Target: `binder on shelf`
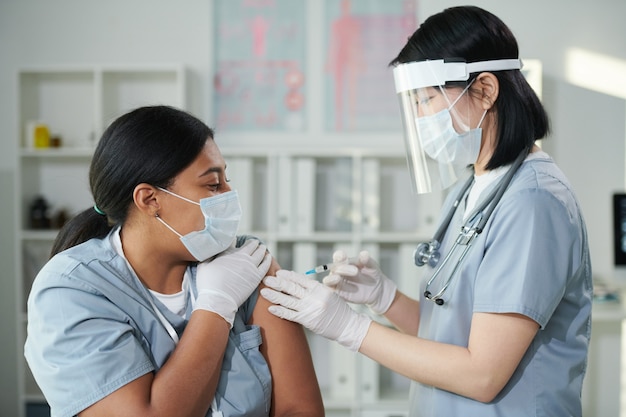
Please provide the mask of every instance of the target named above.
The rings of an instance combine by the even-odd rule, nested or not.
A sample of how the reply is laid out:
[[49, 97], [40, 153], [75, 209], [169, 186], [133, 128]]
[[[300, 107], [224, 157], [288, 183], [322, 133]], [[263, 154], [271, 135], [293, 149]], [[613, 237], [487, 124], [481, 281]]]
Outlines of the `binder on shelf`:
[[314, 243], [306, 242], [298, 242], [293, 244], [293, 270], [297, 272], [303, 273], [308, 270], [309, 270], [317, 265], [316, 252], [316, 246]]
[[417, 211], [418, 215], [417, 222], [417, 228], [420, 232], [420, 237], [424, 239], [429, 238], [435, 233], [443, 201], [443, 192], [441, 191], [425, 194], [421, 194], [417, 196]]
[[315, 222], [314, 227], [316, 231], [349, 232], [353, 230], [353, 224], [355, 216], [353, 204], [353, 194], [359, 191], [354, 188], [352, 166], [352, 158], [340, 157], [333, 158], [318, 158], [316, 168], [315, 199]]
[[312, 233], [314, 228], [315, 192], [315, 180], [316, 164], [314, 158], [297, 158], [294, 163], [295, 175], [294, 174], [295, 182], [294, 186], [295, 206], [295, 231], [300, 235], [308, 235]]
[[423, 271], [416, 266], [414, 262], [414, 257], [415, 245], [410, 243], [404, 243], [399, 245], [398, 250], [398, 261], [399, 271], [397, 284], [402, 292], [412, 298], [418, 298], [420, 290], [420, 281], [423, 274]]
[[362, 161], [362, 187], [361, 202], [362, 208], [361, 225], [363, 234], [374, 234], [379, 232], [380, 226], [380, 163], [377, 159], [371, 158], [367, 158]]
[[330, 344], [329, 348], [330, 366], [330, 390], [329, 394], [332, 400], [337, 400], [352, 401], [356, 400], [357, 380], [357, 353], [352, 352], [335, 342], [328, 341]]
[[239, 225], [239, 233], [243, 234], [251, 232], [253, 229], [252, 215], [256, 205], [253, 197], [254, 185], [254, 168], [252, 159], [243, 157], [232, 157], [227, 160], [228, 169], [227, 176], [230, 180], [230, 184], [233, 189], [237, 191], [242, 209], [242, 216]]
[[276, 210], [277, 212], [277, 231], [281, 234], [289, 234], [294, 231], [292, 215], [294, 211], [294, 199], [291, 197], [294, 184], [293, 179], [292, 160], [287, 154], [278, 156], [277, 185], [279, 193]]
[[361, 355], [359, 358], [361, 375], [359, 389], [360, 399], [363, 404], [372, 404], [378, 402], [380, 399], [380, 369], [381, 365], [366, 356]]

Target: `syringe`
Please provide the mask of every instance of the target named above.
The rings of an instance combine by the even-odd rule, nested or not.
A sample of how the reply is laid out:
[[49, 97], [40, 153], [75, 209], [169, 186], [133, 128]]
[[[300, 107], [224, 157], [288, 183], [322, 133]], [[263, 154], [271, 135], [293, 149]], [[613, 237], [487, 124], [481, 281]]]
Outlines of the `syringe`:
[[352, 257], [354, 258], [350, 258], [346, 261], [329, 263], [327, 264], [323, 264], [315, 267], [309, 270], [304, 273], [306, 275], [316, 274], [325, 272], [329, 271], [336, 266], [337, 266], [345, 264], [352, 264], [357, 262], [358, 258], [356, 257]]

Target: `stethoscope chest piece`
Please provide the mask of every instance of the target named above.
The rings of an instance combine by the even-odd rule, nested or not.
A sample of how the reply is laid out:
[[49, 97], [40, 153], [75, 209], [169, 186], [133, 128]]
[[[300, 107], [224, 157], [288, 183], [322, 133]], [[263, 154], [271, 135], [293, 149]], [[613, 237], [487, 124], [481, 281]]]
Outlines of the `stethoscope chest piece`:
[[414, 262], [416, 266], [423, 266], [426, 264], [433, 268], [439, 263], [440, 255], [439, 249], [440, 243], [436, 240], [432, 240], [429, 242], [423, 242], [418, 245], [415, 250], [413, 255], [414, 257]]

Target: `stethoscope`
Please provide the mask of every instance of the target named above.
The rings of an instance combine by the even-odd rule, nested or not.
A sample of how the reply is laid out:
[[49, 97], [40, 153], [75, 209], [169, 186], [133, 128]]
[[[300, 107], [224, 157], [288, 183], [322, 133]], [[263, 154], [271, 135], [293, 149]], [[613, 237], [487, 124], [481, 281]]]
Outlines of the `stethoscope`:
[[[440, 255], [439, 250], [447, 229], [451, 222], [457, 208], [474, 181], [475, 176], [471, 175], [462, 187], [445, 218], [430, 241], [419, 243], [414, 252], [414, 263], [419, 267], [427, 264], [433, 268], [438, 267], [425, 285], [424, 297], [440, 306], [444, 304], [443, 295], [450, 284], [453, 277], [459, 268], [477, 236], [482, 232], [488, 220], [516, 173], [528, 154], [528, 151], [523, 151], [517, 157], [508, 171], [496, 186], [474, 211], [472, 216], [464, 223], [458, 236], [452, 247], [441, 263], [439, 265]], [[440, 274], [444, 267], [461, 246], [463, 247], [461, 254], [456, 264], [441, 288], [434, 296], [429, 289], [431, 285]]]

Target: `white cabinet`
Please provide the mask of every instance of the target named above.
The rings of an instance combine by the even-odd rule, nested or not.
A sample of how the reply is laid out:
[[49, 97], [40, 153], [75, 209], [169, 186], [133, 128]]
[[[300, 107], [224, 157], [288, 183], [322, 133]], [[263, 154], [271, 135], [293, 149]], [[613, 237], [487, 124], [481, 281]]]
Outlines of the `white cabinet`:
[[[70, 216], [93, 205], [88, 182], [89, 162], [97, 140], [110, 122], [118, 116], [140, 105], [166, 104], [186, 109], [185, 69], [178, 65], [144, 66], [88, 66], [82, 67], [28, 68], [18, 71], [17, 80], [19, 103], [19, 129], [15, 203], [17, 216], [15, 224], [17, 279], [16, 289], [18, 326], [18, 351], [21, 352], [26, 336], [26, 301], [34, 276], [47, 259], [58, 228], [59, 214]], [[22, 414], [27, 407], [36, 407], [46, 402], [26, 366], [24, 357], [17, 358], [18, 370], [18, 389]], [[33, 228], [31, 209], [35, 199], [43, 196], [49, 207], [50, 226]], [[30, 127], [36, 123], [45, 124], [50, 136], [60, 138], [54, 147], [35, 148]]]

